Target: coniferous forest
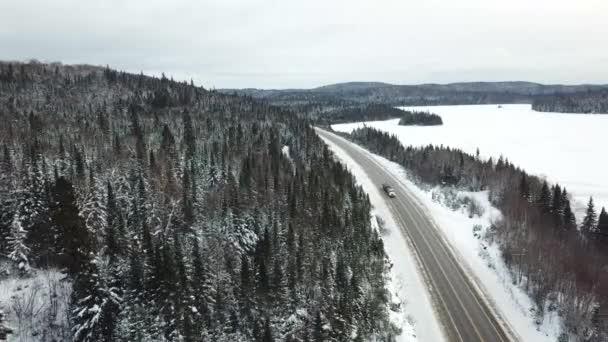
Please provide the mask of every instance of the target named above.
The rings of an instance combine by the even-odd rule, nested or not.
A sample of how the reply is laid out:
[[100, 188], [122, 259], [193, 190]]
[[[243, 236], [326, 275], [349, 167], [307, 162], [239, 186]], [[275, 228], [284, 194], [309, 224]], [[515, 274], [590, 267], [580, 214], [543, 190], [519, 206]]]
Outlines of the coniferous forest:
[[436, 114], [427, 112], [409, 111], [405, 111], [400, 120], [398, 125], [407, 125], [426, 126], [443, 125], [442, 117]]
[[[49, 276], [46, 291], [30, 291], [28, 299], [18, 293], [0, 304], [0, 338], [7, 319], [13, 322], [12, 335], [30, 341], [310, 341], [391, 341], [396, 329], [388, 321], [389, 295], [385, 287], [387, 263], [382, 241], [371, 225], [369, 200], [342, 164], [338, 164], [304, 117], [248, 98], [222, 94], [183, 82], [120, 72], [108, 68], [34, 63], [0, 63], [0, 262], [2, 266], [0, 285], [35, 278], [52, 271], [60, 276], [53, 282]], [[28, 302], [43, 303], [30, 316], [24, 308]], [[63, 298], [57, 289], [68, 287], [67, 295]]]
[[542, 96], [535, 98], [532, 104], [532, 108], [537, 111], [546, 112], [571, 113], [591, 113], [604, 114], [608, 113], [608, 91], [604, 90], [598, 90], [572, 93], [570, 94], [558, 93], [551, 95]]
[[[403, 146], [397, 137], [373, 128], [366, 127], [354, 130], [350, 135], [350, 139], [374, 152], [402, 165], [416, 181], [424, 185], [450, 187], [472, 191], [489, 190], [490, 201], [502, 212], [502, 218], [494, 222], [487, 233], [486, 240], [499, 245], [503, 259], [511, 274], [511, 281], [529, 294], [536, 304], [535, 313], [539, 320], [548, 312], [558, 310], [558, 314], [563, 318], [565, 331], [574, 336], [577, 341], [608, 341], [608, 325], [605, 318], [608, 302], [608, 223], [608, 215], [603, 207], [599, 213], [591, 197], [584, 217], [578, 227], [570, 204], [570, 198], [567, 189], [557, 184], [551, 184], [515, 166], [504, 158], [483, 160], [478, 155], [474, 156], [457, 149], [432, 145], [421, 147]], [[568, 341], [568, 336], [563, 334], [564, 341]]]

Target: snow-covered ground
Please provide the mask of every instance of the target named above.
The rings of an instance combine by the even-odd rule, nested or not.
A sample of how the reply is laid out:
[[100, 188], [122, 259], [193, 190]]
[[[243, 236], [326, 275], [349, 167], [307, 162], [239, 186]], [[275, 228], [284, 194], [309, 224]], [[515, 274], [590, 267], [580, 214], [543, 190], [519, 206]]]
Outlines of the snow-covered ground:
[[[495, 245], [487, 245], [481, 238], [492, 221], [500, 215], [499, 211], [490, 204], [486, 192], [456, 192], [454, 198], [470, 197], [483, 207], [483, 215], [470, 218], [466, 205], [454, 210], [453, 199], [448, 200], [448, 190], [436, 188], [423, 190], [410, 181], [402, 167], [379, 156], [374, 157], [399, 177], [412, 192], [434, 220], [442, 233], [453, 249], [469, 274], [486, 294], [490, 301], [522, 341], [555, 341], [560, 331], [560, 322], [555, 312], [546, 314], [544, 320], [537, 325], [532, 300], [521, 290], [511, 283], [508, 272]], [[385, 198], [357, 163], [338, 147], [326, 141], [338, 157], [343, 161], [360, 184], [369, 195], [376, 214], [385, 220], [387, 229], [383, 236], [387, 253], [394, 264], [390, 288], [396, 296], [406, 303], [404, 311], [394, 317], [396, 323], [405, 328], [400, 341], [411, 341], [413, 334], [417, 335], [419, 341], [443, 341], [437, 319], [433, 312], [429, 295], [409, 246], [399, 230], [395, 228], [395, 222], [385, 202]], [[403, 320], [405, 314], [409, 319]]]
[[4, 275], [7, 265], [4, 260], [0, 260], [0, 268], [3, 278], [0, 278], [0, 308], [7, 316], [7, 325], [15, 332], [8, 335], [8, 341], [23, 342], [52, 341], [50, 340], [62, 341], [67, 340], [70, 333], [67, 320], [71, 290], [71, 284], [63, 279], [65, 275], [55, 270], [40, 270], [32, 269], [30, 275], [25, 277], [20, 277], [16, 275]]
[[398, 126], [398, 120], [332, 125], [334, 131], [349, 132], [358, 127], [365, 125], [396, 134], [404, 145], [414, 145], [441, 144], [461, 149], [474, 155], [479, 147], [481, 156], [497, 158], [502, 155], [528, 172], [537, 175], [546, 177], [550, 182], [564, 184], [575, 201], [573, 205], [579, 219], [583, 212], [589, 197], [593, 196], [597, 206], [608, 206], [608, 178], [605, 171], [607, 166], [605, 161], [608, 147], [606, 136], [608, 129], [608, 115], [595, 115], [544, 113], [533, 111], [530, 105], [512, 105], [476, 105], [416, 107], [404, 107], [404, 109], [427, 110], [442, 116], [444, 125], [424, 127], [418, 126]]

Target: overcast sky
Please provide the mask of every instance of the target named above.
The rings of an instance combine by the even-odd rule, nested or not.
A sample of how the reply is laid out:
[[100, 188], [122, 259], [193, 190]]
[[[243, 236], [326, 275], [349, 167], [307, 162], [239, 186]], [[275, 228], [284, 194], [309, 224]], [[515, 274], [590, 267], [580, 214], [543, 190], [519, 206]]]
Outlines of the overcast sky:
[[604, 0], [251, 0], [184, 1], [118, 0], [0, 0], [0, 59], [55, 61], [108, 65], [122, 70], [158, 74], [163, 71], [177, 79], [194, 79], [195, 83], [209, 87], [305, 88], [346, 81], [380, 81], [401, 84], [473, 81], [526, 80], [547, 83], [608, 83], [608, 1]]

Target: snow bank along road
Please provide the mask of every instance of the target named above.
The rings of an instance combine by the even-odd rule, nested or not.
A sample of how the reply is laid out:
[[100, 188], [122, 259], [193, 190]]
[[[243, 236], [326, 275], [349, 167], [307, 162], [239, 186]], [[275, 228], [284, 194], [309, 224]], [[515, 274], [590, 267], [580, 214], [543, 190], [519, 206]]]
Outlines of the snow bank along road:
[[387, 198], [389, 207], [402, 232], [410, 241], [420, 262], [423, 274], [428, 284], [432, 299], [448, 340], [467, 342], [481, 341], [488, 342], [503, 342], [512, 341], [512, 336], [500, 322], [502, 322], [486, 302], [477, 288], [466, 275], [463, 269], [456, 260], [455, 256], [443, 240], [433, 222], [403, 183], [393, 174], [373, 159], [369, 152], [364, 151], [354, 144], [332, 133], [317, 128], [317, 133], [323, 138], [330, 141], [342, 149], [358, 162], [370, 179], [380, 187], [382, 183], [388, 183], [395, 189], [396, 198]]

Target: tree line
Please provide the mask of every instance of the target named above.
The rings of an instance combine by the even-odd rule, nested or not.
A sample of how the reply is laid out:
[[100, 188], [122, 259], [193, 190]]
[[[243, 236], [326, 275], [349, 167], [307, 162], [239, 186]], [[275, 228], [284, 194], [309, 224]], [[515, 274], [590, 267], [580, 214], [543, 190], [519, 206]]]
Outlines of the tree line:
[[[13, 264], [13, 276], [27, 278], [44, 269], [57, 269], [65, 274], [63, 281], [73, 286], [66, 320], [45, 314], [29, 336], [47, 336], [49, 340], [107, 341], [392, 341], [398, 329], [390, 323], [387, 307], [390, 300], [386, 287], [387, 260], [381, 238], [371, 225], [369, 199], [343, 165], [338, 162], [316, 134], [305, 117], [244, 97], [222, 94], [165, 77], [156, 78], [97, 67], [33, 63], [0, 63], [0, 252], [0, 261]], [[10, 307], [1, 307], [10, 321]]]
[[526, 291], [536, 303], [536, 314], [540, 322], [547, 311], [557, 310], [564, 322], [562, 340], [568, 340], [568, 336], [577, 341], [605, 341], [608, 337], [608, 328], [604, 314], [608, 305], [608, 273], [605, 268], [608, 263], [608, 216], [604, 207], [598, 215], [592, 198], [589, 202], [585, 217], [578, 226], [573, 214], [567, 189], [559, 184], [551, 184], [517, 167], [504, 158], [483, 160], [478, 155], [470, 155], [458, 149], [430, 145], [422, 147], [403, 146], [397, 137], [372, 128], [365, 127], [353, 131], [349, 138], [368, 149], [404, 166], [417, 181], [428, 185], [459, 188], [471, 191], [489, 190], [489, 199], [503, 214], [502, 218], [492, 224], [485, 238], [499, 245], [503, 259], [511, 273], [513, 283]]
[[412, 111], [405, 111], [400, 120], [398, 124], [406, 126], [408, 125], [425, 126], [444, 125], [441, 116], [433, 113], [428, 112]]
[[608, 91], [604, 90], [596, 90], [592, 91], [578, 92], [570, 94], [558, 93], [550, 95], [536, 97], [532, 104], [532, 108], [537, 111], [546, 112], [571, 113], [583, 113], [587, 114], [591, 113], [604, 114], [608, 114]]

